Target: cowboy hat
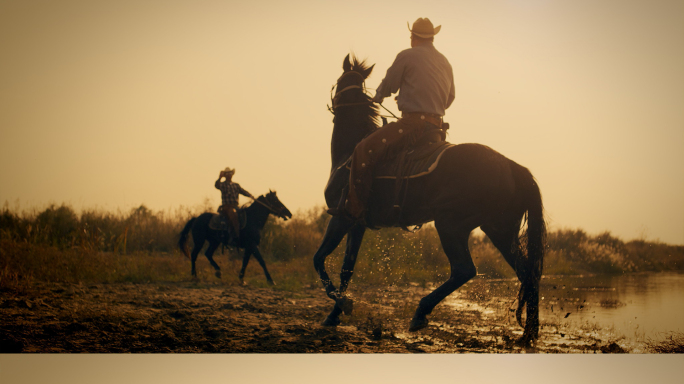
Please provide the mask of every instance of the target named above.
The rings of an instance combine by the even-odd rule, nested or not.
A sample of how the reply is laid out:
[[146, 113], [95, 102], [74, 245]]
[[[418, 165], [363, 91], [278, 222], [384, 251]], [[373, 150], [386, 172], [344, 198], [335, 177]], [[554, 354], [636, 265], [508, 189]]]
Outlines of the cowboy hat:
[[235, 174], [235, 169], [229, 168], [231, 167], [227, 167], [222, 171], [224, 174], [228, 174], [232, 175]]
[[428, 38], [432, 37], [437, 34], [441, 30], [441, 25], [434, 28], [431, 21], [427, 18], [418, 18], [413, 24], [413, 28], [411, 28], [407, 21], [407, 25], [412, 34], [422, 38]]

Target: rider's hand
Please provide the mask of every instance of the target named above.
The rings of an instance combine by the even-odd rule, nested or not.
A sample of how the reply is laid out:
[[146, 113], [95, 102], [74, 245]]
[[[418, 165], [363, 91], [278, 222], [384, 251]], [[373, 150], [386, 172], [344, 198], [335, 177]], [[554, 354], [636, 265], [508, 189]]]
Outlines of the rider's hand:
[[378, 94], [376, 94], [372, 99], [372, 101], [379, 104], [381, 104], [383, 100], [385, 98]]

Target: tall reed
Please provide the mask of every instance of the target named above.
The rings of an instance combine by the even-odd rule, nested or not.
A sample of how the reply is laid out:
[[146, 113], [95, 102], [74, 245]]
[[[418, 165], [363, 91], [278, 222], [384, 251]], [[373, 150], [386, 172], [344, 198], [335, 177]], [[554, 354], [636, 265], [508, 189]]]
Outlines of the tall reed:
[[[176, 248], [179, 233], [189, 218], [212, 208], [206, 203], [192, 209], [181, 207], [173, 211], [153, 211], [142, 205], [127, 212], [110, 212], [99, 210], [85, 210], [78, 214], [68, 205], [51, 205], [43, 210], [20, 214], [5, 206], [0, 213], [0, 287], [16, 287], [31, 281], [67, 282], [174, 281], [188, 278], [189, 264]], [[624, 241], [606, 232], [592, 237], [580, 229], [563, 229], [549, 232], [544, 274], [620, 273], [646, 271], [684, 270], [684, 247], [643, 240]], [[449, 266], [434, 226], [428, 224], [412, 234], [397, 228], [367, 231], [358, 258], [353, 281], [370, 284], [396, 284], [438, 282], [448, 278]], [[273, 276], [284, 289], [296, 289], [302, 286], [318, 284], [318, 278], [312, 266], [312, 257], [321, 241], [330, 217], [321, 206], [304, 211], [296, 212], [292, 220], [285, 221], [271, 217], [262, 232], [261, 251]], [[468, 243], [479, 274], [489, 277], [514, 278], [515, 274], [486, 236], [474, 233]], [[329, 273], [334, 277], [342, 264], [344, 241], [327, 260]], [[232, 252], [229, 258], [217, 256], [217, 261], [231, 273], [237, 274], [241, 257]], [[259, 267], [254, 263], [248, 270], [247, 278], [259, 285], [264, 279]], [[201, 275], [208, 264], [200, 258], [198, 265]]]

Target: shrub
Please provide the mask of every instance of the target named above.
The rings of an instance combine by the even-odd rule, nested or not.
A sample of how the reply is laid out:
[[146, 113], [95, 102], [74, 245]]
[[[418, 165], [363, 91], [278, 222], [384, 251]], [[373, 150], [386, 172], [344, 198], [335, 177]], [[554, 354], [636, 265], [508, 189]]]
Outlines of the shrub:
[[[160, 268], [165, 257], [177, 258], [182, 266], [181, 276], [185, 275], [187, 259], [181, 258], [176, 246], [178, 235], [187, 221], [208, 208], [206, 203], [193, 209], [181, 208], [174, 211], [155, 212], [142, 205], [127, 212], [104, 212], [100, 210], [85, 210], [78, 215], [71, 207], [51, 205], [42, 211], [20, 215], [5, 206], [0, 213], [0, 256], [0, 284], [19, 285], [28, 279], [76, 281], [80, 279], [110, 280], [155, 278], [154, 270]], [[640, 240], [625, 242], [607, 232], [592, 237], [580, 229], [564, 229], [549, 232], [544, 274], [620, 273], [638, 271], [684, 270], [684, 247]], [[354, 281], [363, 283], [388, 285], [412, 282], [424, 283], [444, 281], [449, 277], [450, 268], [434, 225], [428, 224], [416, 232], [407, 232], [397, 228], [366, 231], [355, 269]], [[293, 286], [317, 283], [318, 277], [313, 269], [312, 258], [321, 242], [330, 217], [321, 206], [298, 212], [287, 222], [271, 216], [262, 233], [261, 251], [273, 275]], [[473, 234], [469, 240], [469, 248], [479, 274], [497, 278], [513, 278], [516, 274], [484, 234]], [[344, 255], [345, 239], [325, 262], [331, 277], [338, 275]], [[121, 255], [133, 255], [138, 258], [145, 254], [151, 256], [134, 263]], [[157, 267], [144, 266], [151, 260], [156, 260]], [[261, 271], [254, 267], [255, 274], [261, 279]], [[84, 268], [100, 272], [83, 272]]]

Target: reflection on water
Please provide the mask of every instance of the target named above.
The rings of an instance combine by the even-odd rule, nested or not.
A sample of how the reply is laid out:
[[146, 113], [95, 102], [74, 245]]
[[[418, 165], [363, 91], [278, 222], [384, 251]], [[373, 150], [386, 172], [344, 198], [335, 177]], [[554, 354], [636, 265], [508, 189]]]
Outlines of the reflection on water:
[[[644, 342], [662, 340], [673, 332], [684, 332], [684, 273], [641, 273], [616, 276], [544, 276], [541, 283], [540, 319], [547, 331], [557, 336], [559, 342], [569, 342], [571, 335], [582, 335], [602, 340], [619, 340], [633, 352], [644, 352]], [[459, 311], [477, 310], [476, 305], [482, 306], [479, 311], [483, 317], [512, 317], [519, 286], [516, 279], [493, 279], [475, 278], [447, 298], [445, 304]]]
[[644, 273], [642, 274], [628, 274], [619, 276], [547, 277], [542, 280], [542, 293], [541, 318], [556, 321], [560, 324], [569, 327], [597, 328], [602, 330], [611, 329], [617, 337], [622, 336], [636, 342], [652, 339], [662, 339], [664, 335], [673, 332], [684, 332], [684, 274], [672, 273]]

